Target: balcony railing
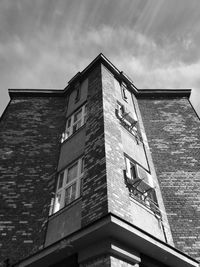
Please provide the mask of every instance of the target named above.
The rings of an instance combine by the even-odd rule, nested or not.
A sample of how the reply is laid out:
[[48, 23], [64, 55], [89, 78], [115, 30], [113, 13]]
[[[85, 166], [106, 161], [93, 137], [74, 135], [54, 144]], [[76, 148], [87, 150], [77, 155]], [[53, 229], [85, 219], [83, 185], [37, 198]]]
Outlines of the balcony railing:
[[[140, 185], [142, 182], [142, 180], [140, 179], [136, 179], [134, 180], [129, 178], [126, 174], [126, 170], [124, 170], [124, 175], [125, 183], [129, 191], [129, 196], [136, 200], [143, 205], [152, 211], [157, 215], [161, 217], [161, 212], [157, 203], [153, 198], [152, 196], [155, 195], [155, 190], [156, 189], [152, 188], [147, 189], [149, 190], [143, 191], [140, 189]], [[155, 196], [154, 197], [155, 199]]]

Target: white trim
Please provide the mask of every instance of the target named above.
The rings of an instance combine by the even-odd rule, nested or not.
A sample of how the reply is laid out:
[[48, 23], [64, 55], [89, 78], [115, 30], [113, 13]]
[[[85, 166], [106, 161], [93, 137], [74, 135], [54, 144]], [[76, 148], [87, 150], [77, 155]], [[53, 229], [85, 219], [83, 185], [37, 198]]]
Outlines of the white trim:
[[[69, 204], [79, 197], [81, 194], [81, 180], [83, 176], [84, 172], [83, 173], [84, 167], [81, 166], [84, 164], [84, 158], [82, 157], [70, 165], [64, 170], [59, 173], [56, 190], [55, 198], [52, 213], [55, 213], [61, 209], [65, 206]], [[74, 167], [76, 167], [75, 171], [76, 173], [72, 180], [68, 181], [69, 175], [69, 170], [73, 168]], [[66, 191], [70, 189], [70, 196], [67, 204], [66, 201]], [[75, 186], [75, 192], [72, 190], [74, 190], [73, 186]]]
[[[158, 204], [154, 182], [152, 176], [143, 168], [136, 163], [132, 161], [126, 156], [124, 156], [126, 169], [125, 174], [127, 178], [133, 182], [134, 183], [130, 186], [128, 181], [126, 181], [129, 186], [128, 187], [131, 194], [131, 196], [135, 196], [137, 201], [137, 198], [146, 206], [152, 210], [153, 210], [152, 205], [156, 205], [153, 207], [157, 209], [156, 210], [160, 211]], [[138, 171], [140, 170], [144, 173], [144, 177], [139, 175], [143, 175]]]
[[[61, 143], [62, 143], [69, 137], [73, 134], [81, 127], [86, 123], [87, 109], [87, 104], [85, 104], [75, 112], [67, 119], [66, 123], [66, 127], [65, 132], [62, 133]], [[78, 116], [76, 115], [81, 114]]]
[[128, 131], [135, 136], [137, 136], [138, 132], [136, 125], [138, 121], [136, 113], [131, 111], [124, 105], [117, 101], [116, 114], [118, 118]]

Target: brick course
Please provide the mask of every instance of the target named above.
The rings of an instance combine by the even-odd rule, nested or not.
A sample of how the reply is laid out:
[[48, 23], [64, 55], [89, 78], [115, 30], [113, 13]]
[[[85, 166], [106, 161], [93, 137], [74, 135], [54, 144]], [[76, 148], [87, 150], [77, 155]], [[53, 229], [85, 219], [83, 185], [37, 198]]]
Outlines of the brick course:
[[64, 126], [64, 120], [63, 113], [65, 105], [65, 99], [58, 98], [24, 97], [12, 99], [1, 120], [0, 125], [0, 185], [1, 189], [0, 202], [0, 248], [1, 252], [0, 261], [0, 267], [6, 258], [10, 258], [11, 262], [17, 261], [42, 248], [51, 197], [54, 190], [55, 182], [55, 174], [59, 151], [60, 144], [59, 143], [60, 135]]
[[199, 225], [200, 219], [200, 199], [199, 195], [200, 189], [200, 141], [199, 120], [191, 106], [187, 98], [183, 98], [159, 99], [140, 99], [139, 102], [140, 109], [153, 159], [160, 185], [174, 241], [176, 247], [186, 253], [198, 260], [200, 259], [200, 229]]

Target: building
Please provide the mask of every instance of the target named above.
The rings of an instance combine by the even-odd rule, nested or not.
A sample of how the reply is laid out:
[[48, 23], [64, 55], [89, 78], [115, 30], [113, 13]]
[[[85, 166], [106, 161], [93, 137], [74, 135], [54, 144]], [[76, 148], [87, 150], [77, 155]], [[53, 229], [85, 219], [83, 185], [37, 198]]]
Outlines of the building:
[[0, 181], [1, 185], [0, 226], [1, 266], [76, 266], [87, 267], [91, 266], [120, 267], [138, 266], [143, 267], [196, 267], [200, 258], [200, 153], [199, 119], [189, 101], [190, 90], [138, 90], [127, 76], [116, 68], [104, 55], [100, 54], [91, 64], [72, 78], [64, 90], [9, 90], [11, 100], [2, 116], [0, 123]]

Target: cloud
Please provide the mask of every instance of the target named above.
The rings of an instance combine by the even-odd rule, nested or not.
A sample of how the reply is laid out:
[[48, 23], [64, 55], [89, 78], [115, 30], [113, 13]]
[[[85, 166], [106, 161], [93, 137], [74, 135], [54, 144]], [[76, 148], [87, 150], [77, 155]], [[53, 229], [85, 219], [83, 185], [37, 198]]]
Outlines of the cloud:
[[200, 66], [199, 58], [195, 63], [186, 64], [180, 55], [180, 49], [188, 48], [191, 42], [189, 38], [182, 41], [182, 48], [177, 44], [166, 43], [165, 46], [161, 46], [152, 39], [142, 34], [131, 29], [120, 27], [116, 29], [105, 25], [98, 28], [89, 28], [86, 32], [77, 31], [75, 32], [67, 27], [62, 29], [63, 33], [58, 40], [51, 42], [54, 38], [54, 32], [46, 28], [34, 35], [27, 41], [25, 41], [16, 36], [5, 46], [0, 45], [0, 55], [6, 63], [7, 54], [12, 57], [13, 67], [11, 65], [12, 74], [12, 78], [8, 87], [30, 87], [63, 88], [68, 80], [80, 70], [84, 68], [96, 57], [98, 53], [102, 52], [118, 67], [124, 71], [136, 81], [136, 86], [148, 88], [178, 88], [199, 86], [199, 75], [198, 70]]
[[[104, 53], [119, 69], [125, 71], [133, 80], [137, 88], [196, 88], [197, 95], [200, 83], [198, 72], [200, 65], [200, 53], [198, 47], [198, 29], [195, 25], [195, 18], [183, 28], [182, 24], [186, 25], [187, 19], [190, 15], [186, 8], [182, 7], [185, 17], [184, 23], [179, 23], [182, 19], [177, 8], [174, 8], [173, 13], [177, 15], [171, 19], [168, 26], [165, 21], [170, 19], [164, 14], [172, 10], [172, 1], [161, 1], [154, 10], [153, 1], [135, 1], [123, 0], [127, 3], [124, 5], [115, 1], [99, 1], [87, 0], [83, 3], [78, 1], [67, 1], [59, 0], [56, 5], [54, 1], [28, 1], [16, 0], [14, 5], [10, 0], [0, 2], [0, 31], [2, 38], [0, 45], [0, 59], [1, 85], [4, 89], [2, 100], [7, 92], [7, 88], [64, 88], [69, 80], [79, 71], [83, 70], [100, 52]], [[200, 9], [195, 10], [194, 0], [188, 9], [193, 12], [196, 19]]]

